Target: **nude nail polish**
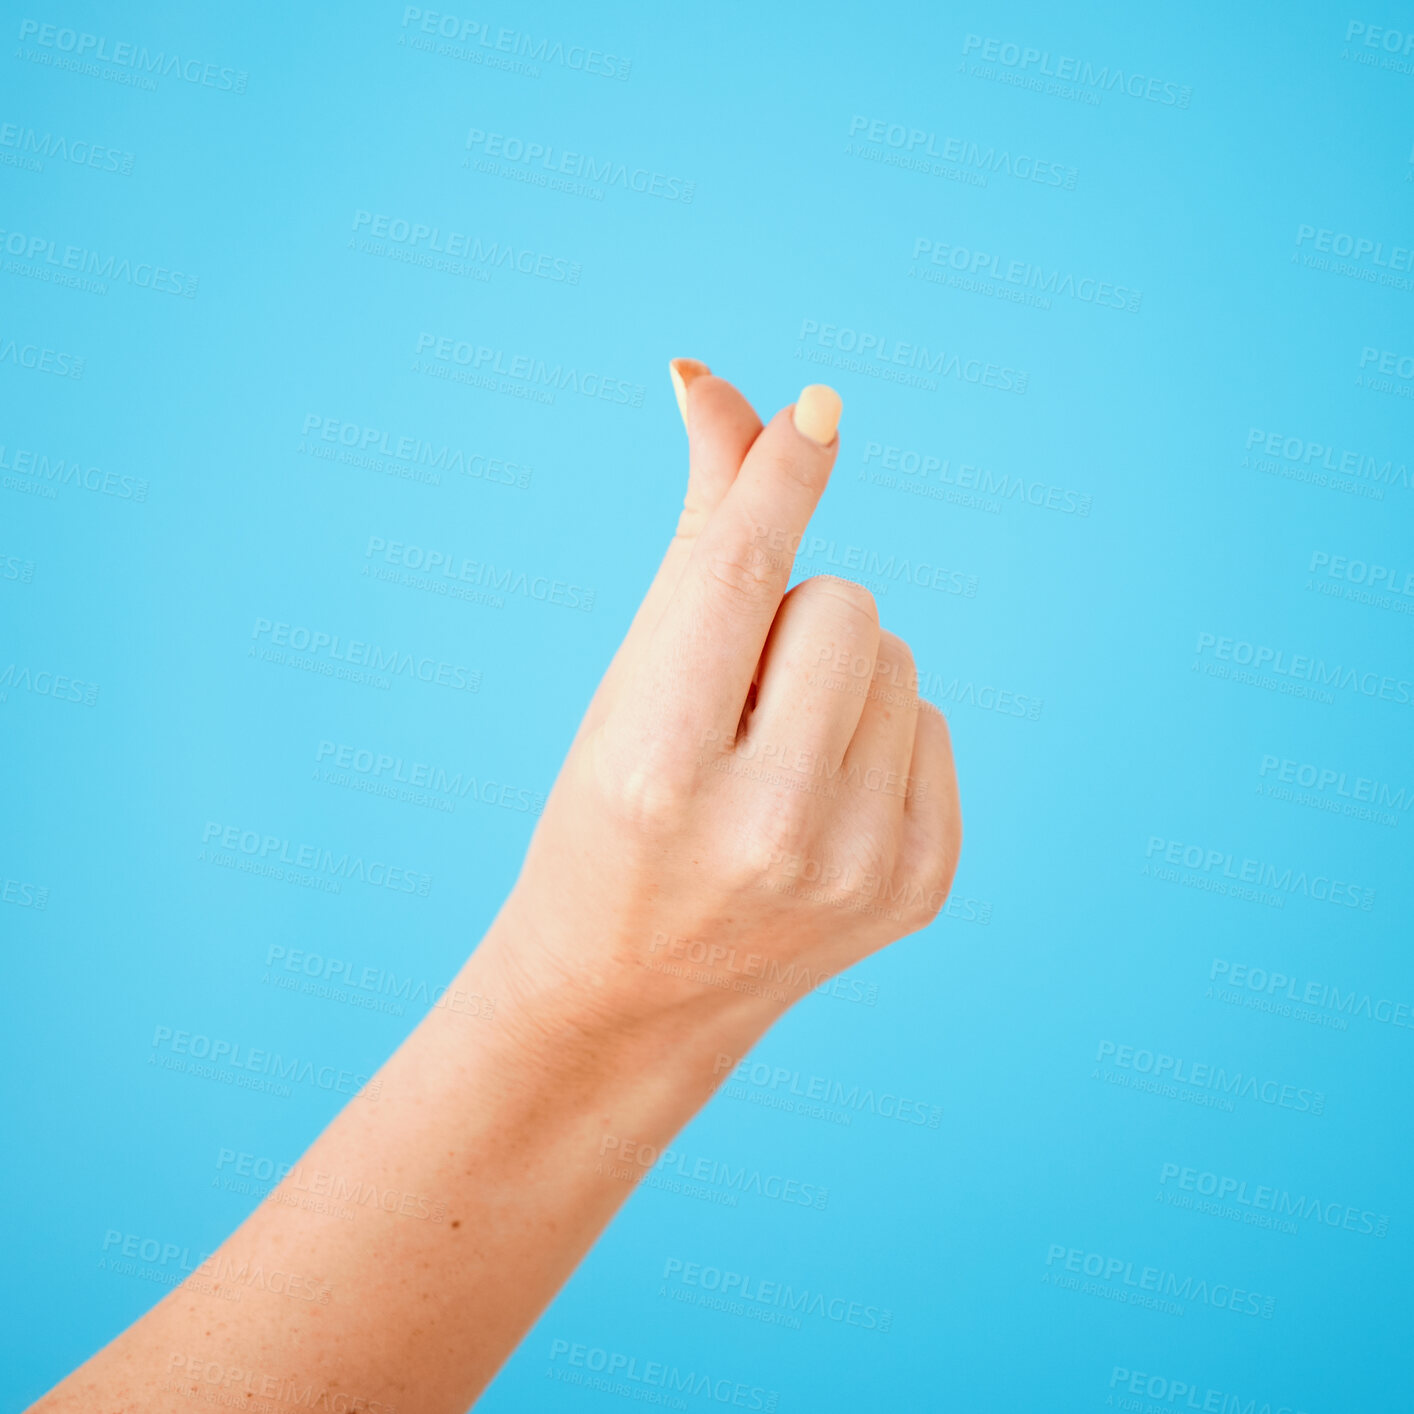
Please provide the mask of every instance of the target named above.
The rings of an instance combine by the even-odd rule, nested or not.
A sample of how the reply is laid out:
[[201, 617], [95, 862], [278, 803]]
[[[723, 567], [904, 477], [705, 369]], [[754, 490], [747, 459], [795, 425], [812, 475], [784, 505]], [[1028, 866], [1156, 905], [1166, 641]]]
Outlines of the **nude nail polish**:
[[842, 410], [842, 399], [835, 390], [826, 385], [809, 385], [802, 390], [795, 405], [793, 416], [794, 425], [802, 435], [823, 446], [829, 445], [835, 436]]
[[710, 373], [710, 368], [705, 364], [697, 360], [688, 358], [678, 358], [670, 361], [669, 370], [680, 412], [685, 426], [687, 422], [687, 388], [696, 378]]

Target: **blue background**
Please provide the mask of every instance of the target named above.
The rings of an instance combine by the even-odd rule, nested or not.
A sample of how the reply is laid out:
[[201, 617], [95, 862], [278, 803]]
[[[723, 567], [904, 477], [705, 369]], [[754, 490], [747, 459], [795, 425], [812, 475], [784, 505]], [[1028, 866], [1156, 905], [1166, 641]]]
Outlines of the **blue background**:
[[[1191, 8], [1160, 14], [1104, 3], [1058, 19], [1050, 6], [539, 6], [498, 2], [456, 14], [482, 28], [461, 48], [395, 6], [10, 8], [0, 92], [0, 585], [6, 1087], [4, 1409], [20, 1409], [159, 1298], [181, 1261], [114, 1263], [114, 1233], [208, 1253], [260, 1198], [224, 1153], [291, 1162], [344, 1101], [312, 1084], [264, 1094], [153, 1064], [162, 1025], [370, 1074], [422, 1010], [321, 995], [278, 964], [296, 951], [440, 985], [499, 907], [582, 709], [654, 570], [683, 492], [684, 444], [665, 361], [699, 356], [770, 413], [812, 380], [843, 391], [841, 460], [812, 530], [858, 559], [952, 724], [968, 836], [949, 914], [794, 1009], [757, 1052], [800, 1080], [728, 1090], [685, 1130], [678, 1149], [829, 1190], [823, 1211], [743, 1193], [706, 1201], [673, 1191], [666, 1170], [635, 1196], [483, 1400], [486, 1410], [619, 1408], [617, 1394], [572, 1383], [559, 1341], [705, 1371], [775, 1394], [780, 1410], [1126, 1408], [1247, 1408], [1391, 1408], [1411, 1376], [1410, 1063], [1411, 616], [1414, 274], [1380, 282], [1414, 245], [1414, 63], [1410, 6]], [[206, 840], [212, 824], [363, 856], [431, 877], [425, 898], [344, 879], [333, 894], [246, 872]], [[371, 543], [408, 543], [593, 590], [587, 611], [512, 592], [480, 604], [399, 583]], [[474, 693], [399, 676], [371, 685], [270, 656], [280, 622], [480, 673]], [[418, 370], [425, 333], [606, 378], [612, 395], [526, 398], [524, 378], [477, 387]], [[432, 802], [374, 793], [372, 771], [333, 774], [327, 743], [461, 772], [479, 791]], [[824, 1294], [827, 1314], [712, 1308], [679, 1279], [688, 1262]], [[825, 1120], [776, 1106], [813, 1077], [939, 1107], [936, 1129], [845, 1106]], [[1183, 1168], [1322, 1206], [1277, 1228], [1201, 1209]], [[465, 234], [516, 258], [429, 269], [410, 242], [372, 237], [374, 216]], [[920, 386], [832, 360], [860, 334], [948, 355]], [[1129, 1048], [1259, 1077], [1258, 1097], [1185, 1083], [1155, 1092]], [[625, 179], [556, 190], [514, 143], [588, 155]], [[181, 58], [157, 77], [73, 49], [80, 32]], [[343, 445], [363, 432], [461, 454], [439, 472]], [[1038, 270], [1050, 299], [948, 264], [957, 249]], [[1171, 1310], [1140, 1305], [1110, 1259], [1176, 1274]], [[976, 593], [946, 594], [893, 575], [904, 560], [961, 572]], [[1282, 878], [1254, 899], [1210, 887], [1248, 858]], [[892, 1313], [888, 1332], [830, 1318], [836, 1299]], [[1395, 571], [1379, 592], [1330, 572], [1338, 558]], [[1059, 85], [1026, 48], [1088, 64], [1088, 80]], [[55, 279], [70, 245], [97, 257], [86, 288]], [[1309, 897], [1301, 877], [1353, 884], [1356, 907]], [[1302, 227], [1383, 245], [1342, 261]], [[897, 164], [911, 130], [933, 135], [927, 171]], [[929, 470], [887, 470], [872, 444], [935, 458]], [[1328, 690], [1291, 675], [1297, 656], [1342, 669]], [[1220, 1309], [1215, 1287], [1259, 1293], [1258, 1315]], [[968, 379], [985, 361], [1008, 370], [1017, 393]], [[180, 294], [146, 287], [152, 265], [180, 272]], [[1262, 681], [1242, 680], [1242, 657], [1272, 649]], [[957, 491], [983, 467], [996, 494]]]

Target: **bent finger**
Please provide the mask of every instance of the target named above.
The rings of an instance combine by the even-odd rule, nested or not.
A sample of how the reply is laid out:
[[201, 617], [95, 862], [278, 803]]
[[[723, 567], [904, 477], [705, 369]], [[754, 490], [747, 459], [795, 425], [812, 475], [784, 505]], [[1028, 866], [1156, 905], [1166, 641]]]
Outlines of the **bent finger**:
[[[870, 591], [849, 581], [821, 575], [801, 582], [786, 595], [771, 629], [761, 663], [755, 708], [749, 717], [741, 748], [795, 769], [819, 774], [822, 781], [834, 779], [853, 737], [864, 705], [864, 688], [872, 675], [879, 634], [877, 607]], [[833, 665], [840, 662], [863, 666], [860, 674], [843, 681], [834, 675]]]
[[874, 669], [858, 724], [843, 761], [846, 779], [895, 803], [899, 814], [913, 788], [912, 768], [919, 711], [913, 655], [905, 641], [886, 630], [880, 634]]
[[905, 806], [905, 837], [904, 864], [913, 877], [923, 880], [940, 908], [953, 879], [961, 847], [963, 832], [952, 749], [947, 721], [936, 705], [921, 699], [909, 772], [912, 788]]

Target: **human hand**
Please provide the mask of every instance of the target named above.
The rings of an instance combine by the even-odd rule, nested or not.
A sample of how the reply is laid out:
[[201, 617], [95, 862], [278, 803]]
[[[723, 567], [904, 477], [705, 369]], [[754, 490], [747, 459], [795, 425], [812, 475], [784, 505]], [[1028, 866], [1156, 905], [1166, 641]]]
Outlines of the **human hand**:
[[948, 894], [961, 845], [961, 823], [947, 724], [938, 709], [918, 699], [912, 655], [900, 638], [880, 629], [874, 597], [858, 584], [822, 575], [786, 591], [794, 555], [835, 462], [840, 399], [829, 387], [812, 386], [764, 427], [740, 392], [693, 360], [676, 360], [671, 370], [689, 436], [689, 483], [676, 535], [571, 748], [502, 917], [514, 921], [512, 969], [536, 991], [569, 987], [579, 1008], [591, 1004], [609, 1023], [645, 1019], [682, 1007], [781, 1009], [823, 980], [933, 919]]
[[[311, 1146], [297, 1168], [362, 1192], [437, 1196], [448, 1222], [414, 1222], [376, 1206], [356, 1220], [304, 1208], [294, 1174], [208, 1260], [220, 1281], [185, 1283], [36, 1406], [54, 1414], [109, 1408], [183, 1411], [209, 1368], [252, 1379], [256, 1370], [359, 1393], [364, 1407], [464, 1411], [527, 1331], [638, 1181], [723, 1078], [723, 1060], [744, 1054], [790, 1000], [934, 916], [949, 890], [962, 835], [948, 734], [938, 710], [918, 701], [908, 647], [880, 628], [871, 594], [843, 580], [816, 577], [785, 593], [794, 553], [834, 463], [840, 400], [829, 388], [808, 388], [764, 429], [741, 394], [701, 366], [680, 360], [674, 369], [690, 437], [690, 477], [677, 534], [567, 756], [510, 899], [453, 986], [497, 998], [494, 1026], [433, 1007], [376, 1076], [377, 1103], [352, 1102]], [[315, 1324], [292, 1318], [282, 1289], [239, 1284], [240, 1302], [213, 1315], [212, 1292], [264, 1271], [317, 1272], [334, 1297]]]

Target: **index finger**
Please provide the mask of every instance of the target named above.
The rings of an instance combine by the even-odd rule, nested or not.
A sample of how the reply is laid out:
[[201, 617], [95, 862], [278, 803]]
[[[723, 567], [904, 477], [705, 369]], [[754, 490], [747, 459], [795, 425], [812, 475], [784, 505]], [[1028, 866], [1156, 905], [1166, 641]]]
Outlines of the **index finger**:
[[677, 719], [687, 716], [698, 729], [716, 729], [732, 740], [768, 634], [789, 582], [794, 554], [829, 479], [838, 445], [836, 435], [842, 404], [838, 393], [823, 384], [806, 386], [794, 406], [779, 412], [753, 443], [731, 488], [703, 529], [655, 633], [655, 651], [650, 656], [662, 674], [654, 688], [674, 701]]

